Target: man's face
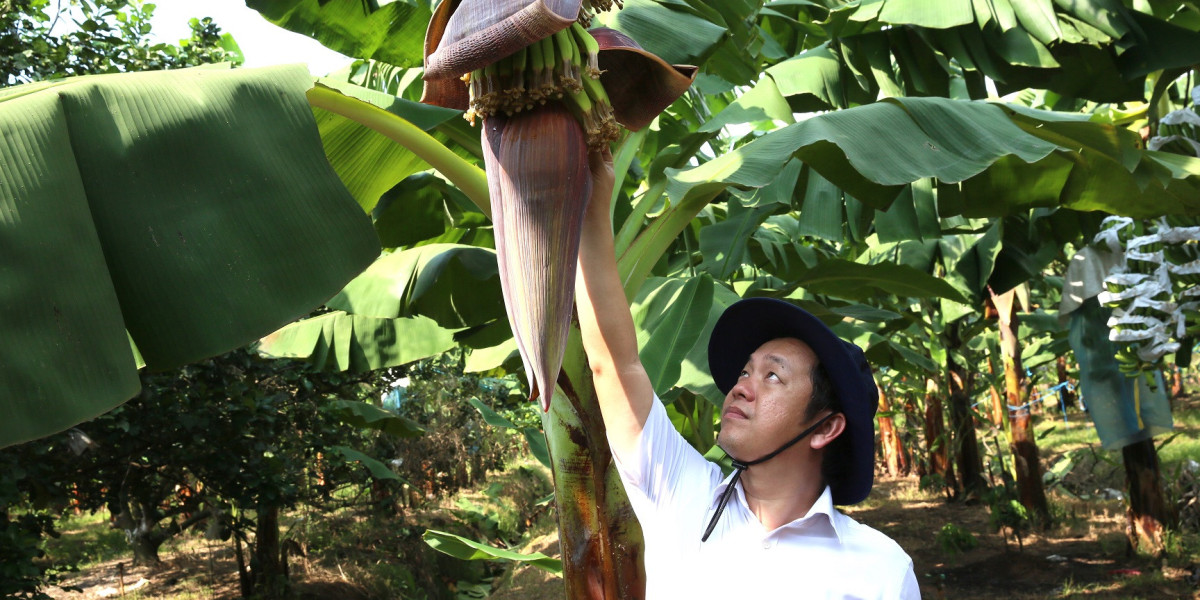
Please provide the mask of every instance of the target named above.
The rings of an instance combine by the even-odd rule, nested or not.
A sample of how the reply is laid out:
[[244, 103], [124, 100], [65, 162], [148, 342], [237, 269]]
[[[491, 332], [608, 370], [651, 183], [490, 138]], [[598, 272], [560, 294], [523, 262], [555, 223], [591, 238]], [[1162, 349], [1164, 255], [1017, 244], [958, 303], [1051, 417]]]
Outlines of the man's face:
[[796, 338], [781, 338], [765, 342], [751, 355], [734, 386], [726, 396], [723, 405], [719, 441], [724, 449], [740, 460], [748, 461], [757, 459], [775, 450], [798, 434], [806, 424], [805, 411], [811, 399], [812, 386], [811, 373], [818, 358], [808, 345]]

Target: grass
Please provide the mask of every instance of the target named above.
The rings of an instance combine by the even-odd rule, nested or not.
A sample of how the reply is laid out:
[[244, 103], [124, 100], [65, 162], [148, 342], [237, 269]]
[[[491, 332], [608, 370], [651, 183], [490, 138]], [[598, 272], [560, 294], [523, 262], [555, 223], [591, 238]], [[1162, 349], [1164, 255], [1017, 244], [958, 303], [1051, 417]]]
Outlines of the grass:
[[73, 564], [82, 569], [90, 568], [102, 563], [129, 555], [130, 550], [124, 533], [111, 527], [108, 522], [107, 511], [76, 516], [71, 515], [55, 525], [62, 534], [59, 538], [46, 540], [42, 546], [52, 560], [61, 564]]
[[[1064, 424], [1057, 413], [1045, 413], [1035, 422], [1035, 433], [1042, 458], [1051, 458], [1075, 450], [1091, 447], [1099, 454], [1119, 463], [1121, 459], [1121, 452], [1102, 450], [1100, 440], [1087, 415], [1075, 409], [1068, 412], [1069, 424]], [[1189, 460], [1196, 460], [1200, 455], [1200, 411], [1192, 410], [1187, 407], [1177, 407], [1173, 413], [1174, 421], [1174, 433], [1157, 436], [1155, 440], [1158, 450], [1158, 457], [1165, 476]]]

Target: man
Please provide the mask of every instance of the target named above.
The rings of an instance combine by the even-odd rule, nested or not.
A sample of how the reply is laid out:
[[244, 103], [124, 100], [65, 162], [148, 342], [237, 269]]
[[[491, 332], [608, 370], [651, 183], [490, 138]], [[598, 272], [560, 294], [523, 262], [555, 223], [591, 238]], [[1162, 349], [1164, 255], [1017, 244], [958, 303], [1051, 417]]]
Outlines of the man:
[[920, 599], [911, 559], [888, 537], [841, 514], [833, 505], [858, 503], [869, 494], [873, 477], [873, 418], [877, 399], [875, 384], [860, 348], [841, 340], [812, 315], [786, 302], [769, 299], [746, 299], [728, 308], [715, 327], [709, 345], [710, 370], [719, 389], [725, 393], [718, 444], [734, 459], [735, 472], [726, 478], [675, 431], [639, 359], [634, 326], [616, 269], [609, 207], [614, 177], [609, 153], [592, 155], [594, 190], [585, 216], [576, 288], [580, 325], [613, 455], [645, 537], [648, 599], [737, 596], [753, 598], [823, 598]]

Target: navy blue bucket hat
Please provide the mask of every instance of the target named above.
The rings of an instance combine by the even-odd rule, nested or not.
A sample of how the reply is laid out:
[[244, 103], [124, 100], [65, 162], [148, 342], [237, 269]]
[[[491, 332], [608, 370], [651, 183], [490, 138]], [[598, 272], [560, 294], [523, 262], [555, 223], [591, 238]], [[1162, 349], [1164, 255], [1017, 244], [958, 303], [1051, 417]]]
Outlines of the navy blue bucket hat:
[[788, 302], [771, 298], [751, 298], [736, 302], [726, 309], [715, 325], [709, 341], [708, 356], [710, 372], [721, 393], [728, 394], [735, 384], [750, 355], [762, 344], [774, 339], [787, 337], [799, 339], [811, 348], [828, 374], [831, 384], [841, 403], [846, 425], [842, 435], [848, 437], [848, 443], [829, 447], [844, 450], [840, 458], [844, 478], [830, 483], [833, 502], [838, 505], [856, 504], [866, 498], [873, 485], [874, 459], [874, 419], [878, 402], [878, 394], [871, 370], [862, 351], [857, 345], [844, 341], [812, 314]]

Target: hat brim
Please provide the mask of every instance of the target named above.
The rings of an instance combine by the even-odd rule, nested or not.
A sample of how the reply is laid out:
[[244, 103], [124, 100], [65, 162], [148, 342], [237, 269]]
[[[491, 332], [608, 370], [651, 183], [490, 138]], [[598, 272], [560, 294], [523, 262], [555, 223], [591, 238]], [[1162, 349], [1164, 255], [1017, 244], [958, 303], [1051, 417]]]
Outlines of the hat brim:
[[840, 505], [856, 504], [866, 498], [873, 484], [874, 462], [874, 421], [878, 400], [876, 385], [863, 352], [858, 346], [843, 340], [812, 314], [788, 302], [771, 298], [749, 298], [730, 305], [718, 320], [709, 339], [708, 356], [710, 371], [715, 383], [724, 395], [729, 393], [749, 357], [759, 346], [773, 339], [794, 338], [801, 340], [811, 348], [828, 374], [831, 383], [841, 402], [846, 424], [843, 434], [850, 442], [844, 445], [845, 455], [840, 457], [846, 467], [846, 477], [830, 485], [834, 503]]

